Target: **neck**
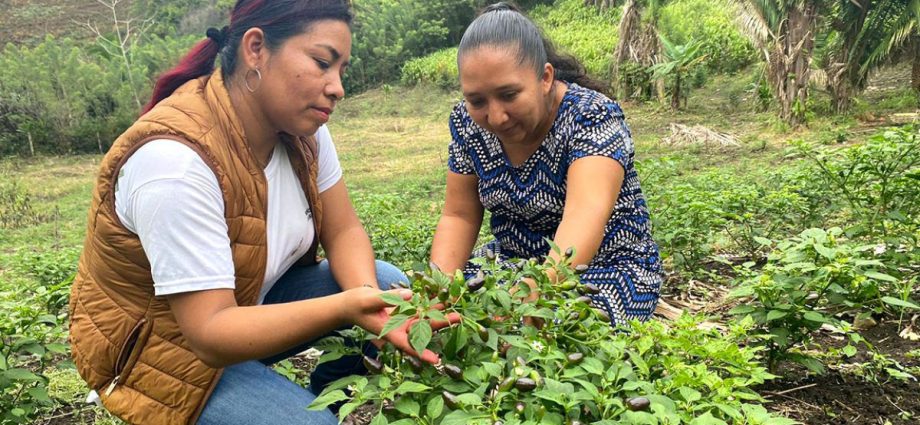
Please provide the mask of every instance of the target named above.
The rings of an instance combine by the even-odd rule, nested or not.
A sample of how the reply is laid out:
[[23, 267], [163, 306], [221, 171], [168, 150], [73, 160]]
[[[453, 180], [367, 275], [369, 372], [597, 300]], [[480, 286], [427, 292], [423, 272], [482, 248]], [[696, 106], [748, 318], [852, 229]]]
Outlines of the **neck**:
[[547, 100], [547, 113], [545, 118], [534, 134], [533, 138], [524, 143], [529, 146], [541, 144], [546, 137], [555, 121], [560, 106], [567, 86], [563, 83], [556, 81], [554, 82]]
[[245, 134], [246, 142], [257, 164], [263, 169], [267, 166], [276, 145], [279, 141], [278, 132], [270, 126], [262, 110], [256, 102], [254, 96], [243, 88], [241, 84], [235, 84], [231, 83], [228, 92], [236, 114], [241, 123]]

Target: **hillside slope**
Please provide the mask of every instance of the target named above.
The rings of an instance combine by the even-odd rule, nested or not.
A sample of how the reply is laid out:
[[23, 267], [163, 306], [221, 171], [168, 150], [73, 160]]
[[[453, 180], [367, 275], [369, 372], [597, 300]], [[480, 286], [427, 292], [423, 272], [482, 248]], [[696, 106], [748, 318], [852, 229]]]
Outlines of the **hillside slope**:
[[[98, 25], [101, 30], [107, 30], [111, 25], [112, 17], [111, 10], [96, 0], [0, 0], [0, 48], [8, 43], [21, 44], [29, 44], [39, 41], [49, 34], [56, 36], [70, 36], [76, 38], [93, 38], [92, 33], [83, 25], [87, 22], [92, 22]], [[131, 4], [131, 0], [119, 0], [117, 7], [118, 12], [126, 16]]]

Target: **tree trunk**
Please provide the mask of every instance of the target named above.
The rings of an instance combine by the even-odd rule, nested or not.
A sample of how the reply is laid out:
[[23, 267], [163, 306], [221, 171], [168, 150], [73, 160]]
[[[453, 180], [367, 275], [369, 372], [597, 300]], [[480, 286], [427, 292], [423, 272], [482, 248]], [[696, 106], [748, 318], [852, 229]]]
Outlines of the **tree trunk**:
[[618, 32], [620, 34], [617, 46], [614, 54], [613, 71], [613, 85], [615, 89], [616, 96], [619, 98], [627, 97], [631, 94], [621, 73], [622, 66], [631, 59], [631, 53], [632, 39], [636, 37], [638, 27], [641, 21], [641, 7], [636, 4], [635, 0], [627, 0], [624, 6]]
[[911, 87], [916, 93], [920, 94], [920, 37], [914, 37], [914, 46], [912, 66], [912, 72]]
[[671, 109], [677, 111], [680, 107], [681, 76], [678, 74], [675, 81], [675, 84], [672, 91], [671, 102]]
[[644, 68], [649, 67], [657, 62], [660, 49], [660, 45], [656, 29], [656, 20], [651, 16], [644, 25], [642, 16], [644, 9], [636, 0], [627, 0], [624, 6], [618, 33], [621, 34], [614, 56], [613, 85], [617, 97], [623, 98], [633, 96], [637, 93], [643, 93], [651, 95], [654, 91], [650, 81], [642, 87], [633, 87], [621, 74], [622, 67], [628, 62], [633, 62]]
[[867, 76], [861, 70], [862, 63], [861, 59], [865, 53], [866, 41], [861, 37], [867, 16], [872, 5], [870, 0], [848, 0], [853, 4], [848, 7], [856, 7], [859, 11], [857, 16], [843, 23], [841, 30], [843, 41], [838, 51], [832, 52], [825, 67], [828, 88], [831, 93], [834, 108], [836, 113], [843, 114], [849, 110], [853, 96], [860, 92], [865, 86]]
[[780, 40], [775, 46], [769, 65], [769, 78], [780, 105], [780, 118], [785, 122], [795, 127], [805, 122], [805, 107], [807, 103], [808, 93], [809, 68], [814, 43], [815, 13], [815, 5], [808, 1], [804, 5], [791, 8], [788, 13], [787, 18], [780, 29]]
[[30, 130], [28, 133], [27, 131], [27, 136], [29, 144], [30, 151], [30, 155], [34, 158], [35, 154], [33, 139], [31, 132]]

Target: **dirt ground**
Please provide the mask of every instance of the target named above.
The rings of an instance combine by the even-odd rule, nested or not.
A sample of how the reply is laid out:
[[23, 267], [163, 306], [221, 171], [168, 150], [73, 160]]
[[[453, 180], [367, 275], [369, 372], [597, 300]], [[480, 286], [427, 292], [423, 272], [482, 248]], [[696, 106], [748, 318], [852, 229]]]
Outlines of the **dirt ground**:
[[[872, 359], [862, 351], [849, 361], [829, 370], [827, 374], [820, 376], [806, 376], [801, 368], [793, 367], [778, 372], [784, 374], [785, 378], [771, 382], [757, 390], [771, 402], [766, 405], [769, 409], [806, 424], [832, 424], [879, 425], [888, 423], [892, 425], [920, 423], [920, 383], [916, 378], [902, 381], [889, 377], [884, 372], [857, 366], [868, 362]], [[879, 351], [905, 368], [920, 367], [920, 357], [907, 355], [913, 350], [916, 354], [920, 348], [920, 341], [910, 341], [898, 336], [898, 323], [893, 321], [883, 323], [859, 333]], [[844, 343], [825, 334], [819, 339], [823, 346], [840, 346]], [[871, 382], [873, 374], [877, 374], [877, 383]]]

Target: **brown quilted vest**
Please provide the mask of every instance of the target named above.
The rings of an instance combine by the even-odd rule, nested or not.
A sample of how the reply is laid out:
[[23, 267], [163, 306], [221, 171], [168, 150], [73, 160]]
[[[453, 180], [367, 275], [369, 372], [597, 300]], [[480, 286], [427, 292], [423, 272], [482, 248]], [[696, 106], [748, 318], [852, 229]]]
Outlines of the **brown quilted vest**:
[[[222, 190], [236, 276], [235, 299], [240, 306], [255, 305], [263, 282], [267, 259], [266, 217], [268, 192], [264, 174], [247, 145], [241, 124], [232, 107], [219, 70], [212, 75], [189, 81], [145, 115], [116, 140], [102, 162], [88, 219], [88, 231], [70, 299], [70, 339], [73, 357], [81, 377], [99, 393], [106, 409], [130, 423], [149, 424], [195, 424], [222, 371], [210, 368], [197, 358], [182, 335], [166, 299], [154, 296], [150, 265], [137, 236], [124, 228], [118, 220], [114, 206], [114, 185], [120, 169], [129, 156], [146, 142], [160, 138], [175, 139], [193, 148], [214, 171]], [[313, 245], [300, 264], [314, 264], [322, 211], [317, 186], [317, 149], [315, 138], [288, 138], [284, 142], [312, 209], [316, 234]]]

